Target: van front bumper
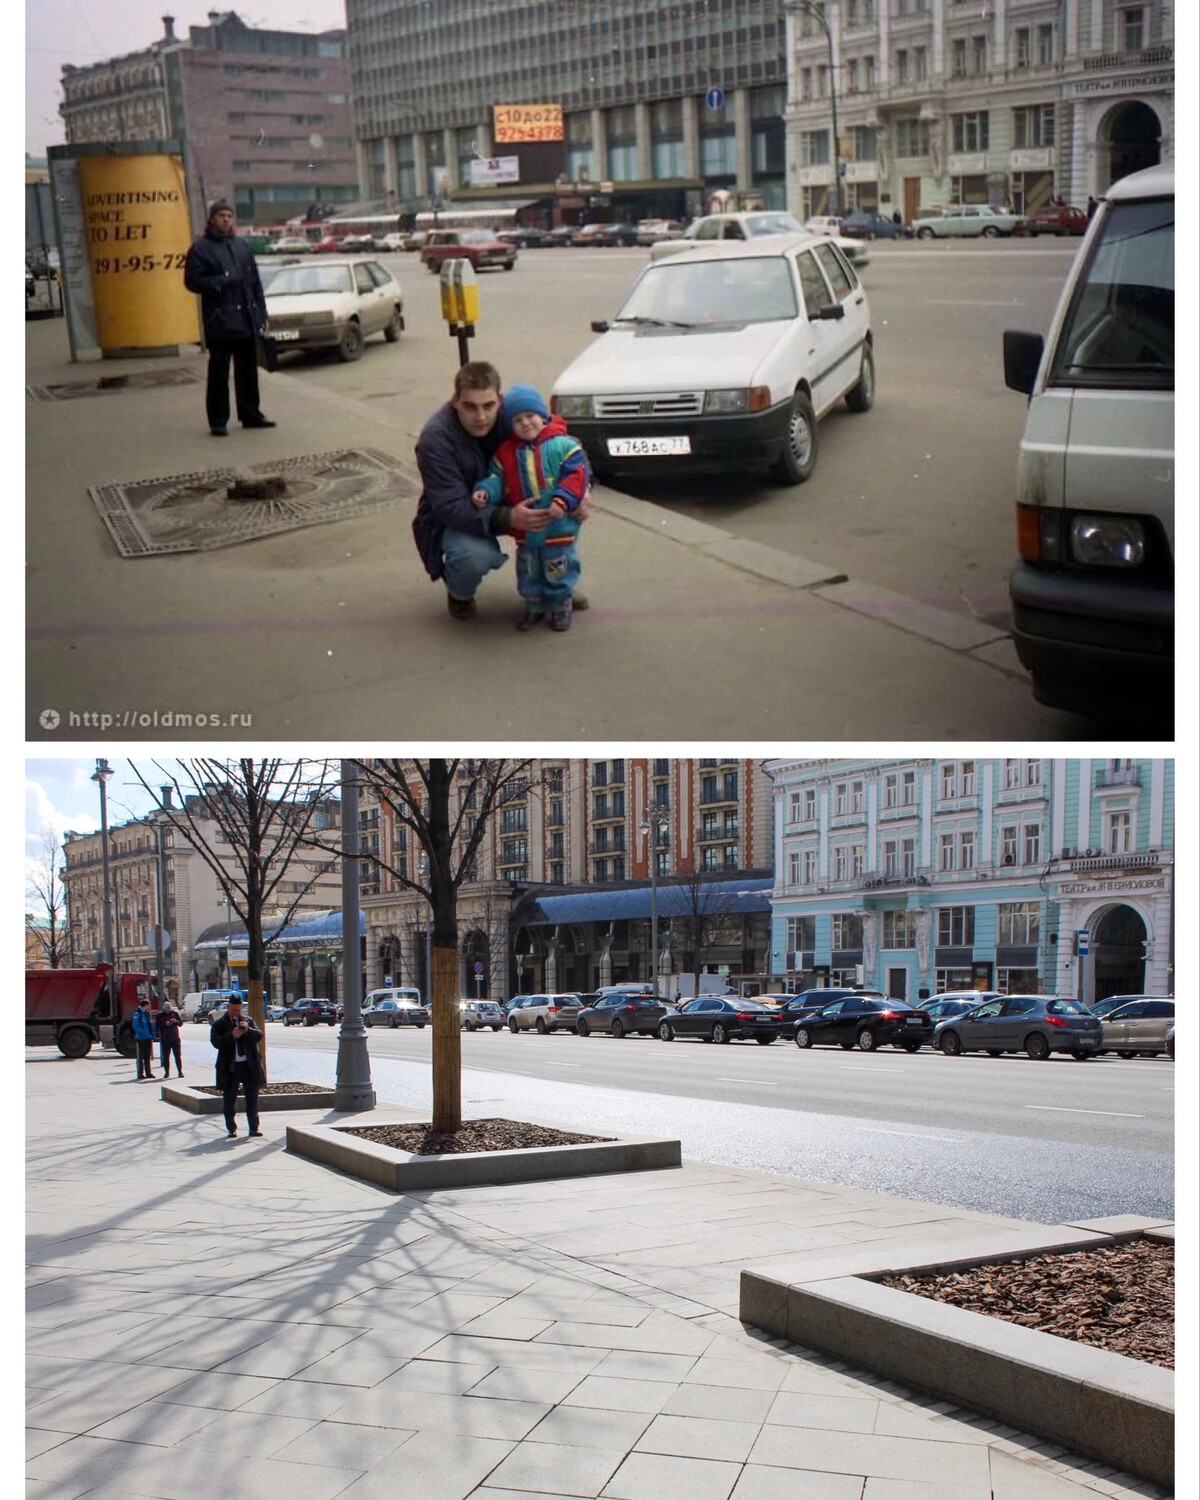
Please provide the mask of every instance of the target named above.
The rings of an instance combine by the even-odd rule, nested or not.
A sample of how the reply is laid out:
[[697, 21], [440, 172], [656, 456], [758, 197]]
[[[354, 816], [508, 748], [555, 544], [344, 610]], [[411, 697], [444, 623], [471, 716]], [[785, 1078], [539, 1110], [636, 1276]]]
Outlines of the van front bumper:
[[[780, 458], [785, 445], [793, 403], [789, 399], [763, 412], [678, 418], [630, 419], [569, 419], [570, 433], [583, 444], [594, 469], [610, 472], [635, 472], [644, 476], [686, 470], [730, 470], [769, 466]], [[649, 456], [618, 456], [610, 454], [607, 445], [608, 438], [674, 438], [687, 436], [690, 452], [685, 455]]]
[[1014, 621], [1014, 641], [1020, 661], [1034, 676], [1035, 697], [1049, 705], [1092, 716], [1129, 709], [1169, 718], [1172, 710], [1174, 667], [1174, 590], [1109, 575], [1039, 568], [1021, 561], [1013, 571], [1010, 588]]

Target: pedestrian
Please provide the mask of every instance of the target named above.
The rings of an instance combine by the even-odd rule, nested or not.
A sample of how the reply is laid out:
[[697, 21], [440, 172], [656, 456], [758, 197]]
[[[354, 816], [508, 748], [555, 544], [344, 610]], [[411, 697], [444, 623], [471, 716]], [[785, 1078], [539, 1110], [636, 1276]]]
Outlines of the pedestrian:
[[[551, 522], [550, 512], [525, 504], [481, 510], [472, 505], [472, 493], [487, 473], [502, 437], [497, 428], [502, 403], [500, 375], [492, 364], [477, 360], [461, 366], [455, 376], [452, 398], [429, 418], [421, 430], [415, 452], [423, 486], [412, 528], [417, 548], [430, 579], [445, 582], [450, 617], [464, 621], [476, 615], [475, 595], [484, 577], [507, 561], [496, 535], [515, 530], [529, 535], [545, 529]], [[577, 519], [584, 520], [591, 511], [590, 498], [584, 501]], [[588, 601], [576, 594], [573, 608], [585, 609]]]
[[150, 1014], [149, 1001], [142, 998], [133, 1013], [131, 1020], [136, 1049], [137, 1081], [152, 1079], [152, 1046], [155, 1035], [155, 1028]]
[[181, 1017], [179, 1012], [175, 1010], [169, 1000], [165, 1000], [160, 1009], [157, 1022], [157, 1028], [160, 1045], [160, 1055], [164, 1078], [169, 1076], [170, 1058], [174, 1057], [178, 1077], [183, 1078], [181, 1059]]
[[194, 241], [187, 254], [184, 272], [185, 287], [201, 297], [204, 340], [209, 352], [206, 393], [206, 411], [211, 435], [227, 437], [230, 412], [229, 370], [232, 359], [237, 416], [244, 428], [270, 428], [277, 425], [260, 412], [256, 339], [266, 331], [267, 313], [265, 298], [255, 258], [246, 240], [234, 234], [234, 209], [225, 199], [217, 199], [209, 205], [205, 232]]
[[265, 1076], [258, 1049], [263, 1034], [242, 1011], [242, 999], [231, 998], [222, 1017], [214, 1022], [210, 1030], [210, 1041], [217, 1052], [216, 1069], [216, 1084], [222, 1091], [224, 1116], [228, 1137], [237, 1137], [236, 1102], [239, 1089], [244, 1093], [250, 1137], [259, 1137], [258, 1093]]
[[1096, 212], [1098, 207], [1097, 200], [1093, 195], [1089, 194], [1087, 201], [1087, 218], [1090, 223]]
[[562, 632], [571, 627], [572, 593], [581, 573], [576, 542], [580, 527], [578, 512], [589, 486], [589, 469], [585, 453], [578, 441], [570, 436], [562, 417], [552, 416], [542, 395], [531, 385], [515, 385], [502, 398], [500, 427], [509, 435], [501, 440], [487, 475], [471, 496], [478, 509], [527, 506], [552, 516], [546, 528], [528, 533], [513, 528], [517, 543], [516, 569], [518, 590], [525, 608], [517, 623], [518, 630], [528, 631], [548, 616], [551, 629]]

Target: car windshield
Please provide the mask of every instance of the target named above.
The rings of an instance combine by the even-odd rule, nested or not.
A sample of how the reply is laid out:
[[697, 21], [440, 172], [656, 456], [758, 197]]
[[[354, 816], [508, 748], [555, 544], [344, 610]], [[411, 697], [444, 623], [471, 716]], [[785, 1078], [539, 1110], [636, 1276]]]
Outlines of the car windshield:
[[637, 283], [615, 321], [690, 327], [698, 325], [759, 323], [796, 317], [795, 295], [787, 264], [782, 256], [693, 260], [689, 258], [669, 259], [652, 264]]
[[1046, 1002], [1046, 1013], [1052, 1015], [1078, 1015], [1087, 1016], [1093, 1014], [1088, 1008], [1075, 999], [1052, 999]]
[[1076, 289], [1058, 345], [1053, 378], [1058, 384], [1100, 386], [1111, 385], [1174, 389], [1174, 200], [1166, 199], [1112, 204]]
[[487, 244], [492, 242], [494, 238], [492, 232], [480, 230], [468, 230], [459, 232], [458, 239], [459, 243]]
[[313, 265], [262, 268], [261, 275], [264, 291], [268, 297], [289, 295], [324, 294], [335, 294], [353, 290], [352, 272], [349, 266]]

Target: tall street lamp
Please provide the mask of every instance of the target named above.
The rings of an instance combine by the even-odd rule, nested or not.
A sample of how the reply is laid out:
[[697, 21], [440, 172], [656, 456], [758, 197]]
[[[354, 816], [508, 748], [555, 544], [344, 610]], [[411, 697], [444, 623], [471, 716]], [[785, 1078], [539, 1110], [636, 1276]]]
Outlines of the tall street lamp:
[[157, 919], [155, 929], [155, 945], [160, 1006], [167, 996], [164, 975], [164, 950], [169, 940], [165, 932], [165, 913], [167, 884], [166, 871], [165, 831], [170, 822], [169, 811], [172, 806], [172, 786], [166, 784], [160, 788], [160, 804], [153, 816], [157, 837]]
[[362, 1019], [362, 974], [360, 924], [359, 831], [359, 786], [356, 766], [351, 760], [341, 762], [342, 799], [342, 965], [343, 1019], [339, 1034], [334, 1109], [346, 1111], [365, 1111], [375, 1108], [376, 1098], [371, 1079], [365, 1028]]
[[649, 859], [651, 882], [651, 957], [654, 987], [654, 998], [658, 1000], [659, 990], [658, 913], [657, 904], [657, 853], [662, 829], [666, 822], [659, 814], [646, 808], [638, 830], [649, 838]]
[[112, 925], [109, 842], [106, 787], [108, 782], [114, 774], [106, 759], [97, 758], [96, 770], [90, 779], [99, 785], [101, 820], [104, 959], [109, 965], [113, 963], [113, 938]]
[[817, 23], [825, 34], [828, 49], [829, 75], [833, 138], [832, 151], [833, 158], [836, 214], [840, 218], [843, 213], [843, 193], [840, 164], [837, 105], [836, 73], [832, 32], [826, 14], [826, 4], [819, 0], [789, 0], [788, 8], [799, 11]]

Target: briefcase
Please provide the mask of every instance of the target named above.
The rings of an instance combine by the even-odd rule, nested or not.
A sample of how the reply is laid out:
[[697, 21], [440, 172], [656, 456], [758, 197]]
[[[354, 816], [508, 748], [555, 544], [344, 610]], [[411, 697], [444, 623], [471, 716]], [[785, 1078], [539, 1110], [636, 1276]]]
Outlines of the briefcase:
[[256, 336], [256, 358], [258, 366], [268, 372], [275, 372], [278, 368], [278, 346], [275, 340], [269, 334], [259, 333]]

